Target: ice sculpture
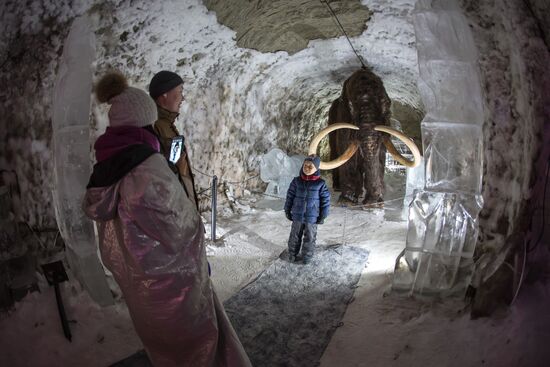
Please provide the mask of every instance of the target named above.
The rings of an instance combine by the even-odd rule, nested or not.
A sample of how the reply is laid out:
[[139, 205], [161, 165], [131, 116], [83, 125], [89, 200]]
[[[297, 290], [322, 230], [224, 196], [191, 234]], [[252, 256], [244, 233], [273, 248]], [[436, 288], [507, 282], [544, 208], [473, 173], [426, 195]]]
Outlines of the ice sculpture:
[[405, 196], [403, 200], [403, 210], [402, 217], [405, 221], [408, 217], [409, 213], [409, 207], [413, 200], [414, 193], [418, 190], [423, 190], [425, 185], [425, 168], [423, 159], [419, 166], [413, 168], [409, 167], [406, 168], [406, 183]]
[[57, 221], [66, 246], [67, 257], [73, 273], [96, 302], [101, 305], [108, 305], [114, 302], [106, 280], [104, 271], [98, 257], [93, 222], [86, 217], [81, 209], [81, 204], [91, 171], [89, 138], [90, 134], [90, 100], [92, 88], [92, 72], [91, 65], [95, 58], [95, 37], [91, 29], [90, 21], [85, 15], [75, 19], [65, 42], [55, 85], [52, 122], [54, 159], [54, 181], [53, 198]]
[[470, 282], [474, 269], [473, 257], [478, 231], [478, 215], [483, 205], [481, 193], [483, 159], [482, 130], [483, 116], [482, 95], [477, 67], [477, 53], [468, 24], [455, 0], [419, 0], [415, 5], [414, 20], [420, 77], [418, 85], [427, 112], [422, 124], [425, 178], [423, 186], [414, 190], [414, 198], [409, 207], [409, 217], [406, 247], [396, 260], [392, 289], [397, 292], [413, 295], [444, 296], [463, 296]]
[[278, 148], [274, 148], [264, 155], [262, 156], [260, 164], [260, 178], [265, 182], [269, 182], [265, 192], [270, 197], [274, 196], [282, 198], [285, 198], [289, 186], [293, 178], [298, 176], [305, 156], [297, 155], [290, 157], [284, 152]]

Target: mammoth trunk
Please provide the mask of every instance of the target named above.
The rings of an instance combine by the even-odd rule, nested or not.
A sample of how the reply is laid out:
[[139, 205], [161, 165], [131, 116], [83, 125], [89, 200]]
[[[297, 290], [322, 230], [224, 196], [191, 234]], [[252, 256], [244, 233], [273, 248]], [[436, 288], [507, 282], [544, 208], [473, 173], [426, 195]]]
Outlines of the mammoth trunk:
[[340, 187], [342, 192], [340, 202], [346, 204], [353, 204], [358, 203], [360, 196], [364, 195], [363, 204], [377, 203], [383, 201], [384, 189], [384, 182], [385, 154], [386, 150], [382, 142], [382, 135], [371, 130], [369, 136], [365, 136], [359, 132], [356, 137], [360, 142], [358, 153], [339, 171]]

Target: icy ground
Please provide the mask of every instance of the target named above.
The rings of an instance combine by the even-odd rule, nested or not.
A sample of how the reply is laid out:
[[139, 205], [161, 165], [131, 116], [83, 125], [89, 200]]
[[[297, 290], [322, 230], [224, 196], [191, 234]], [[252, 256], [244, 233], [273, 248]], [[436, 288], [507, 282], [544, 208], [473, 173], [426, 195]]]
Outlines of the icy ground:
[[[489, 318], [471, 321], [466, 307], [462, 301], [452, 301], [428, 303], [402, 298], [389, 294], [394, 260], [404, 246], [407, 224], [390, 210], [350, 210], [333, 207], [330, 217], [319, 229], [318, 244], [344, 243], [365, 248], [370, 251], [368, 266], [364, 270], [355, 293], [355, 301], [349, 305], [340, 328], [336, 331], [321, 360], [321, 366], [405, 366], [409, 367], [440, 366], [499, 366], [548, 366], [550, 351], [546, 344], [550, 338], [550, 314], [547, 308], [550, 297], [550, 289], [539, 285], [528, 287], [511, 309]], [[53, 289], [44, 282], [41, 286], [42, 293], [35, 293], [26, 297], [9, 316], [0, 320], [0, 366], [75, 366], [88, 367], [107, 366], [136, 352], [142, 347], [133, 330], [125, 305], [119, 300], [115, 306], [100, 309], [75, 283], [63, 283], [63, 291], [73, 336], [72, 344], [64, 339], [58, 319]], [[221, 210], [218, 226], [218, 236], [222, 238], [214, 245], [208, 245], [208, 255], [213, 271], [213, 282], [222, 301], [227, 299], [269, 265], [286, 247], [289, 225], [282, 211], [271, 209], [281, 207], [279, 200], [261, 200], [241, 215], [225, 216]]]

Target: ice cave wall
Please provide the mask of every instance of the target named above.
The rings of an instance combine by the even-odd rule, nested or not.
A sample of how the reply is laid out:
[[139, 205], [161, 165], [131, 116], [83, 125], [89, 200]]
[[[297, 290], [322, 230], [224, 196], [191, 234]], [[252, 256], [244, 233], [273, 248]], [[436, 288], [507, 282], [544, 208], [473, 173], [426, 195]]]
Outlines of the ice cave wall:
[[529, 0], [524, 3], [527, 7], [527, 11], [532, 13], [537, 23], [536, 25], [544, 36], [545, 43], [547, 47], [550, 47], [550, 2], [543, 0]]
[[[216, 15], [205, 8], [199, 0], [154, 2], [142, 1], [82, 1], [78, 2], [37, 0], [28, 2], [7, 1], [0, 4], [0, 80], [1, 84], [0, 165], [3, 181], [19, 186], [12, 199], [17, 219], [38, 227], [56, 227], [51, 200], [51, 97], [57, 62], [70, 19], [88, 10], [95, 20], [98, 46], [97, 76], [112, 67], [123, 70], [135, 85], [145, 88], [153, 73], [162, 69], [175, 70], [184, 77], [186, 99], [179, 125], [192, 145], [191, 155], [196, 168], [235, 182], [257, 173], [258, 157], [276, 145], [292, 153], [303, 153], [312, 134], [325, 124], [329, 102], [338, 95], [341, 83], [359, 65], [344, 39], [313, 41], [308, 48], [290, 56], [284, 52], [266, 54], [236, 47], [235, 33], [217, 23]], [[486, 114], [484, 127], [485, 157], [483, 184], [484, 209], [480, 218], [480, 240], [478, 247], [491, 263], [513, 233], [524, 229], [521, 219], [528, 217], [527, 201], [535, 181], [534, 161], [541, 151], [542, 127], [547, 116], [549, 83], [545, 68], [549, 65], [548, 48], [541, 30], [548, 21], [545, 0], [489, 0], [485, 1], [461, 0], [461, 5], [471, 25], [479, 53]], [[368, 30], [354, 41], [359, 51], [383, 78], [391, 98], [416, 112], [423, 111], [415, 83], [418, 75], [413, 29], [410, 19], [415, 0], [399, 0], [388, 6], [385, 0], [362, 1], [373, 13]], [[106, 124], [104, 107], [93, 104], [94, 137], [102, 132]], [[198, 186], [208, 187], [209, 178], [198, 174]], [[2, 249], [2, 259], [22, 249]], [[29, 236], [27, 244], [38, 247]]]
[[[535, 182], [543, 178], [544, 166], [541, 161], [548, 161], [548, 129], [550, 78], [546, 68], [550, 61], [549, 51], [538, 23], [545, 20], [536, 17], [526, 2], [518, 0], [506, 0], [476, 1], [464, 0], [460, 3], [470, 23], [479, 53], [479, 61], [485, 95], [485, 121], [483, 130], [485, 157], [482, 194], [485, 202], [480, 218], [480, 236], [478, 246], [479, 267], [478, 278], [482, 282], [495, 271], [496, 265], [502, 263], [504, 252], [517, 247], [526, 236], [530, 220], [535, 213], [529, 201], [538, 197], [532, 195]], [[542, 5], [545, 1], [531, 1]]]
[[[46, 256], [57, 251], [62, 242], [56, 234], [57, 228], [52, 200], [52, 139], [51, 112], [55, 71], [62, 45], [72, 19], [86, 9], [88, 5], [72, 7], [68, 6], [69, 1], [62, 1], [55, 4], [48, 2], [8, 2], [0, 3], [0, 24], [2, 35], [0, 39], [0, 82], [4, 86], [0, 91], [0, 183], [8, 190], [1, 201], [3, 212], [9, 212], [7, 221], [2, 220], [0, 247], [0, 261], [39, 250], [41, 256]], [[30, 228], [36, 232], [34, 236]]]

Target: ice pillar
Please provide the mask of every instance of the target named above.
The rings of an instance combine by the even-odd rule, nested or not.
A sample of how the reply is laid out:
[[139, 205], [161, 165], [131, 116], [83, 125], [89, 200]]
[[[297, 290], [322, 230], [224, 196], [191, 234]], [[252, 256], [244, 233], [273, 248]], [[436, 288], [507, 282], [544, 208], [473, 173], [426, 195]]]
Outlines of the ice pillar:
[[92, 31], [89, 18], [83, 16], [76, 19], [73, 23], [64, 45], [54, 89], [53, 115], [52, 120], [54, 160], [54, 184], [53, 197], [57, 221], [66, 246], [68, 261], [74, 274], [95, 301], [101, 305], [113, 304], [113, 300], [106, 280], [104, 271], [98, 257], [93, 224], [84, 214], [81, 208], [82, 201], [91, 171], [89, 138], [90, 134], [90, 100], [92, 88], [92, 64], [95, 58], [95, 37]]
[[477, 65], [477, 52], [468, 23], [454, 0], [418, 0], [413, 17], [416, 37], [420, 78], [418, 84], [427, 113], [422, 123], [422, 135], [424, 150], [425, 178], [424, 187], [416, 191], [409, 207], [408, 228], [406, 247], [396, 260], [392, 290], [408, 294], [435, 296], [464, 295], [474, 270], [473, 256], [478, 232], [478, 216], [483, 204], [481, 193], [483, 158], [483, 101]]

